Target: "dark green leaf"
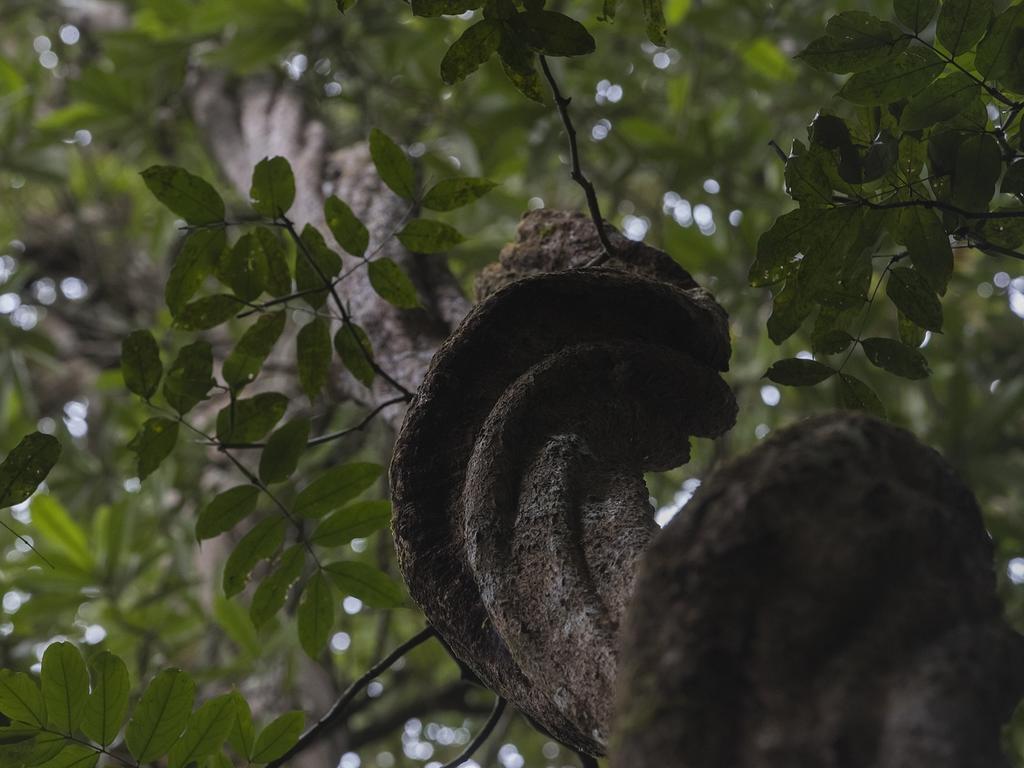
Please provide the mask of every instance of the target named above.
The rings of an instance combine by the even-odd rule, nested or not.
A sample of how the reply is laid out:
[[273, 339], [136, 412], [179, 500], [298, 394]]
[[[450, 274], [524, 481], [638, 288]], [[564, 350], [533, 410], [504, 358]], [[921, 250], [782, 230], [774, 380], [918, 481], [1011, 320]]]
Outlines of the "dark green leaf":
[[646, 33], [649, 40], [657, 46], [667, 46], [667, 23], [664, 15], [663, 0], [642, 0], [642, 9], [645, 22]]
[[831, 329], [820, 335], [815, 335], [812, 340], [812, 350], [817, 354], [836, 354], [846, 350], [854, 340], [852, 336], [846, 331], [839, 329]]
[[483, 0], [412, 0], [411, 7], [414, 15], [424, 17], [438, 17], [444, 15], [459, 15], [467, 11], [477, 9], [483, 5]]
[[283, 607], [289, 588], [300, 578], [305, 560], [305, 550], [300, 543], [289, 548], [283, 553], [278, 567], [260, 583], [254, 594], [250, 609], [250, 616], [254, 625], [259, 629]]
[[811, 143], [827, 149], [838, 149], [851, 144], [851, 136], [849, 128], [843, 119], [833, 115], [817, 113], [810, 126], [809, 135]]
[[484, 19], [469, 27], [448, 50], [442, 60], [440, 67], [442, 80], [447, 84], [454, 84], [471, 74], [482, 64], [489, 60], [497, 50], [501, 40], [502, 24], [496, 19]]
[[956, 165], [952, 181], [952, 202], [969, 212], [986, 212], [996, 189], [996, 184], [1002, 171], [1002, 156], [997, 139], [990, 134], [976, 134], [968, 136], [961, 142], [957, 151]]
[[466, 205], [477, 200], [496, 186], [495, 182], [482, 178], [461, 177], [441, 180], [428, 191], [421, 204], [426, 208], [437, 211], [451, 211]]
[[205, 399], [214, 382], [212, 375], [212, 348], [208, 342], [200, 340], [182, 348], [170, 368], [164, 381], [163, 392], [165, 398], [170, 406], [183, 415]]
[[255, 379], [284, 329], [286, 317], [285, 312], [281, 311], [262, 315], [243, 335], [223, 364], [222, 373], [225, 381], [233, 390], [238, 390]]
[[984, 38], [978, 45], [975, 60], [975, 67], [987, 80], [1000, 80], [1015, 67], [1021, 50], [1024, 45], [1024, 4], [1016, 3], [997, 16]]
[[229, 530], [255, 510], [260, 491], [256, 486], [247, 484], [234, 487], [219, 494], [201, 511], [198, 517], [195, 530], [196, 538], [200, 541], [214, 537]]
[[842, 88], [839, 93], [841, 97], [856, 104], [868, 106], [883, 105], [896, 101], [919, 92], [940, 75], [945, 66], [945, 62], [938, 58], [936, 54], [913, 47], [888, 60], [885, 65], [853, 75]]
[[375, 127], [370, 133], [369, 144], [372, 159], [381, 178], [390, 189], [405, 199], [412, 200], [415, 195], [415, 174], [411, 163], [403, 150], [389, 137]]
[[970, 76], [961, 72], [955, 72], [950, 75], [935, 80], [920, 93], [913, 96], [900, 117], [900, 128], [905, 131], [912, 131], [926, 128], [936, 123], [950, 119], [970, 108], [977, 100], [981, 86]]
[[1024, 194], [1024, 159], [1017, 159], [1006, 170], [1000, 186], [1000, 192], [1008, 194]]
[[310, 543], [327, 547], [341, 546], [357, 538], [365, 537], [386, 526], [390, 520], [391, 506], [387, 500], [371, 500], [349, 504], [324, 518], [310, 537]]
[[582, 24], [563, 14], [546, 10], [537, 10], [518, 13], [512, 16], [507, 23], [521, 41], [538, 53], [550, 56], [572, 56], [589, 54], [595, 50], [595, 42]]
[[178, 437], [179, 425], [177, 421], [165, 418], [151, 418], [145, 422], [142, 428], [128, 445], [129, 449], [137, 454], [137, 472], [139, 479], [143, 480], [156, 470], [165, 458], [173, 451]]
[[336, 562], [325, 566], [326, 571], [340, 591], [357, 598], [372, 608], [391, 608], [401, 606], [405, 601], [404, 593], [397, 583], [384, 573], [363, 563], [355, 562]]
[[813, 308], [814, 304], [811, 295], [804, 284], [799, 272], [787, 280], [782, 290], [774, 294], [772, 313], [767, 323], [767, 328], [770, 338], [774, 343], [779, 344], [798, 330]]
[[55, 756], [38, 765], [37, 768], [93, 768], [96, 764], [100, 755], [91, 745], [87, 745], [75, 743], [66, 743]]
[[504, 33], [498, 49], [503, 71], [519, 92], [528, 98], [541, 104], [545, 103], [544, 93], [539, 75], [536, 68], [536, 54], [512, 36]]
[[898, 143], [894, 136], [884, 129], [867, 148], [861, 162], [861, 182], [866, 183], [878, 180], [887, 174], [895, 165], [898, 158]]
[[274, 219], [287, 213], [295, 199], [295, 182], [291, 166], [286, 158], [277, 156], [272, 158], [264, 158], [254, 168], [250, 193], [251, 202], [255, 211], [265, 217]]
[[42, 695], [35, 681], [27, 674], [0, 668], [0, 711], [11, 720], [42, 728], [46, 723], [46, 713]]
[[898, 376], [910, 379], [919, 379], [927, 377], [930, 371], [924, 358], [916, 349], [912, 349], [893, 339], [875, 337], [863, 340], [862, 345], [866, 355], [871, 363]]
[[903, 267], [898, 267], [891, 270], [886, 289], [888, 295], [900, 312], [920, 327], [937, 332], [942, 330], [942, 307], [934, 291], [921, 274], [915, 270]]
[[280, 483], [288, 479], [295, 470], [301, 455], [305, 449], [310, 430], [310, 419], [301, 417], [292, 420], [274, 432], [269, 438], [260, 458], [259, 469], [260, 478], [267, 484]]
[[[1015, 217], [1002, 219], [993, 219], [985, 221], [981, 228], [981, 234], [985, 241], [1000, 248], [1016, 249], [1024, 244], [1024, 218]], [[1020, 212], [1021, 208], [1013, 208], [1012, 212]]]
[[283, 416], [288, 404], [288, 397], [279, 393], [262, 393], [250, 398], [237, 400], [224, 407], [217, 415], [217, 435], [220, 440], [227, 443], [256, 441], [263, 437]]
[[61, 451], [61, 445], [55, 437], [38, 432], [25, 436], [0, 464], [0, 508], [17, 505], [29, 498], [48, 474], [59, 458]]
[[368, 387], [372, 384], [375, 374], [372, 362], [373, 354], [371, 343], [364, 330], [359, 326], [353, 323], [345, 323], [334, 336], [334, 345], [346, 369], [359, 381]]
[[898, 312], [898, 329], [900, 342], [912, 348], [919, 348], [923, 342], [925, 337], [925, 330], [918, 325], [907, 318], [900, 312]]
[[820, 216], [820, 212], [801, 208], [779, 217], [770, 228], [759, 237], [757, 245], [757, 255], [748, 276], [751, 286], [762, 287], [780, 282], [796, 272], [800, 264], [798, 256], [801, 252]]
[[812, 386], [821, 382], [835, 374], [835, 370], [829, 366], [814, 360], [795, 358], [790, 358], [777, 361], [771, 365], [764, 376], [775, 383], [787, 386]]
[[207, 701], [190, 715], [184, 734], [172, 747], [168, 756], [168, 768], [183, 768], [219, 750], [225, 740], [232, 725], [233, 709], [233, 702], [229, 695], [222, 695]]
[[238, 298], [227, 294], [217, 294], [193, 301], [184, 306], [175, 319], [175, 325], [183, 330], [190, 331], [208, 330], [230, 319], [245, 306]]
[[130, 690], [130, 682], [127, 668], [123, 660], [109, 652], [104, 651], [92, 659], [91, 666], [92, 689], [89, 695], [82, 723], [82, 730], [87, 736], [103, 746], [107, 746], [113, 742], [117, 735], [127, 713]]
[[865, 383], [859, 379], [847, 374], [839, 374], [838, 383], [840, 402], [844, 408], [867, 411], [881, 418], [886, 418], [885, 408], [875, 392]]
[[410, 251], [427, 254], [445, 251], [463, 242], [464, 238], [458, 231], [449, 225], [440, 222], [422, 219], [413, 219], [407, 223], [397, 236], [400, 242]]
[[339, 245], [352, 255], [362, 258], [369, 243], [369, 234], [365, 226], [354, 214], [351, 209], [346, 203], [335, 196], [331, 196], [326, 200], [324, 208], [325, 218], [328, 226]]
[[154, 196], [169, 209], [190, 224], [195, 225], [210, 224], [223, 221], [225, 214], [225, 205], [219, 194], [207, 182], [183, 169], [171, 166], [151, 166], [140, 174], [146, 185]]
[[302, 232], [300, 238], [302, 247], [296, 261], [296, 286], [300, 292], [315, 291], [302, 296], [303, 300], [315, 309], [320, 308], [325, 302], [329, 293], [328, 286], [329, 281], [334, 278], [341, 269], [342, 261], [341, 256], [328, 247], [321, 233], [307, 223]]
[[251, 711], [247, 702], [237, 691], [232, 691], [229, 695], [234, 706], [234, 711], [232, 721], [232, 726], [228, 739], [232, 747], [244, 761], [249, 762], [254, 744], [254, 730]]
[[212, 229], [201, 229], [190, 233], [176, 258], [165, 287], [165, 300], [172, 316], [176, 316], [200, 287], [207, 276], [211, 274], [219, 263], [226, 246], [226, 233], [221, 227]]
[[953, 256], [948, 236], [941, 222], [934, 212], [920, 207], [907, 207], [901, 211], [898, 223], [898, 235], [906, 246], [915, 269], [926, 279], [931, 287], [940, 295], [944, 294], [953, 270]]
[[397, 307], [407, 309], [418, 308], [420, 304], [415, 287], [402, 269], [393, 260], [386, 258], [379, 258], [368, 263], [368, 276], [372, 287], [377, 294], [391, 304]]
[[253, 248], [258, 248], [262, 250], [267, 269], [266, 274], [266, 290], [275, 297], [282, 297], [291, 293], [292, 285], [291, 273], [284, 247], [276, 234], [266, 227], [260, 226], [254, 229], [252, 233], [256, 238], [249, 244]]
[[222, 581], [225, 596], [230, 597], [242, 591], [257, 563], [274, 555], [283, 543], [285, 531], [285, 521], [280, 517], [275, 517], [260, 522], [241, 538], [229, 556], [224, 568]]
[[250, 302], [257, 298], [266, 289], [268, 277], [268, 266], [266, 256], [261, 242], [255, 234], [251, 232], [242, 235], [231, 249], [224, 252], [220, 266], [220, 278], [227, 285], [242, 302]]
[[179, 738], [188, 721], [195, 695], [195, 684], [189, 676], [179, 669], [164, 669], [153, 679], [143, 694], [125, 731], [125, 745], [139, 763], [149, 762], [164, 755]]
[[35, 728], [17, 724], [6, 726], [0, 726], [0, 764], [7, 768], [20, 768], [30, 763], [35, 764], [39, 758], [46, 759], [61, 750], [65, 743], [64, 737], [58, 734], [49, 734], [39, 731]]
[[318, 395], [327, 381], [332, 354], [330, 332], [328, 323], [324, 318], [316, 317], [300, 329], [297, 339], [297, 356], [299, 380], [304, 392], [312, 400]]
[[944, 0], [940, 9], [936, 29], [936, 38], [953, 56], [957, 56], [972, 48], [982, 37], [986, 31], [993, 12], [993, 0]]
[[839, 74], [869, 70], [892, 61], [895, 55], [903, 51], [908, 43], [898, 27], [861, 11], [848, 11], [829, 18], [824, 36], [814, 41], [797, 56], [815, 68]]
[[801, 203], [801, 207], [821, 207], [831, 204], [832, 186], [822, 162], [822, 156], [816, 152], [803, 151], [788, 158], [785, 168], [785, 178], [790, 196]]
[[330, 469], [319, 476], [297, 495], [293, 507], [294, 514], [301, 517], [322, 517], [326, 514], [343, 506], [371, 486], [381, 474], [381, 466], [370, 463], [351, 463]]
[[330, 583], [322, 571], [318, 570], [305, 585], [297, 612], [297, 623], [300, 642], [307, 655], [315, 659], [323, 649], [334, 623], [334, 602], [333, 591]]
[[939, 4], [938, 0], [894, 0], [894, 10], [896, 18], [903, 24], [915, 32], [921, 32], [933, 19]]
[[266, 726], [258, 736], [251, 759], [251, 763], [267, 763], [284, 755], [297, 741], [302, 731], [304, 723], [304, 716], [302, 712], [292, 711], [282, 715]]

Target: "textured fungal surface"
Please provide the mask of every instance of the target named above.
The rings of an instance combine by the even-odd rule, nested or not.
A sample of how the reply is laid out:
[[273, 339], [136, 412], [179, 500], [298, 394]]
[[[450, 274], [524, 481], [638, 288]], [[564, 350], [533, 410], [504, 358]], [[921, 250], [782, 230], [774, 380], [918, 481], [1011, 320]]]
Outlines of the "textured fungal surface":
[[1022, 638], [1004, 625], [995, 591], [991, 544], [972, 494], [940, 456], [903, 430], [859, 414], [841, 414], [804, 421], [715, 473], [679, 515], [660, 533], [643, 559], [623, 632], [611, 765], [615, 768], [803, 768], [995, 768], [1008, 765], [1000, 750], [1000, 729], [1024, 691]]
[[[566, 228], [595, 237], [588, 220], [544, 210], [525, 218], [517, 244], [505, 252], [482, 301], [438, 352], [410, 410], [397, 443], [391, 473], [398, 558], [411, 593], [453, 652], [485, 682], [559, 740], [591, 755], [605, 752], [610, 720], [619, 626], [630, 596], [637, 562], [656, 529], [642, 473], [676, 467], [689, 459], [689, 436], [717, 436], [735, 421], [735, 399], [718, 374], [727, 367], [729, 350], [724, 311], [672, 259], [649, 248], [648, 268], [627, 271], [615, 265], [536, 274], [538, 270], [563, 268], [598, 253], [581, 238], [573, 247]], [[533, 265], [516, 261], [516, 246], [520, 255], [539, 260]]]

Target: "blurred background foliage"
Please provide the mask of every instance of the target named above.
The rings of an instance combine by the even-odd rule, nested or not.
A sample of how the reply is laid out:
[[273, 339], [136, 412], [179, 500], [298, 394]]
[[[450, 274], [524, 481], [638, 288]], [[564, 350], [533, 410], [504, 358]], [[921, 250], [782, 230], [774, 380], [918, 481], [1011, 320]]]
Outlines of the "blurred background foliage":
[[[149, 413], [125, 392], [118, 366], [121, 338], [139, 326], [174, 335], [159, 297], [180, 232], [144, 186], [138, 171], [154, 163], [178, 165], [217, 179], [183, 94], [198, 67], [271, 75], [296, 83], [342, 147], [362, 139], [379, 126], [422, 159], [427, 179], [459, 172], [493, 179], [502, 185], [474, 206], [443, 216], [469, 237], [446, 258], [469, 291], [473, 277], [513, 235], [518, 216], [532, 207], [582, 208], [581, 192], [568, 178], [564, 137], [555, 108], [526, 101], [511, 87], [494, 60], [457, 87], [444, 86], [437, 71], [442, 56], [468, 20], [415, 18], [402, 4], [363, 0], [342, 16], [333, 0], [133, 0], [6, 0], [0, 8], [0, 454], [35, 428], [58, 435], [65, 451], [43, 494], [15, 510], [9, 522], [57, 566], [49, 569], [10, 534], [0, 535], [0, 666], [27, 670], [53, 638], [70, 638], [89, 652], [105, 647], [128, 660], [137, 683], [168, 664], [181, 666], [214, 692], [235, 685], [267, 716], [298, 701], [315, 718], [317, 705], [302, 697], [304, 658], [287, 619], [256, 632], [241, 601], [226, 599], [214, 587], [227, 550], [192, 537], [196, 512], [213, 494], [196, 481], [209, 458], [201, 445], [181, 447], [145, 484], [136, 479], [127, 443]], [[768, 142], [802, 138], [816, 110], [831, 108], [837, 80], [792, 59], [838, 10], [858, 9], [889, 16], [888, 2], [668, 0], [669, 48], [645, 42], [643, 19], [634, 7], [622, 7], [614, 23], [599, 22], [597, 3], [559, 3], [560, 9], [583, 21], [597, 40], [597, 54], [555, 63], [582, 139], [583, 160], [609, 218], [627, 234], [669, 251], [730, 311], [734, 351], [730, 382], [741, 404], [737, 428], [716, 444], [699, 444], [690, 466], [649, 479], [662, 523], [688, 499], [711, 463], [746, 450], [776, 428], [836, 405], [833, 387], [781, 390], [760, 377], [773, 360], [810, 348], [799, 333], [777, 350], [765, 333], [771, 294], [746, 286], [757, 238], [792, 203], [783, 191], [783, 166]], [[934, 375], [911, 383], [862, 366], [855, 371], [879, 392], [893, 421], [910, 428], [951, 460], [976, 491], [997, 544], [1000, 587], [1012, 623], [1024, 631], [1024, 344], [1024, 270], [1019, 262], [960, 249], [945, 302], [945, 332], [931, 338], [926, 350]], [[344, 737], [350, 741], [340, 766], [438, 765], [456, 754], [490, 709], [489, 693], [460, 688], [458, 669], [435, 643], [417, 650], [358, 706]], [[332, 691], [341, 688], [422, 623], [415, 610], [375, 611], [348, 600], [320, 665]], [[577, 759], [511, 715], [477, 758], [481, 766], [576, 765]], [[356, 459], [387, 463], [393, 435], [376, 423], [308, 460], [317, 466]], [[353, 543], [353, 555], [395, 572], [387, 532]], [[324, 416], [339, 429], [360, 419], [359, 407], [341, 402]], [[868, 321], [892, 336], [896, 311], [878, 305]]]

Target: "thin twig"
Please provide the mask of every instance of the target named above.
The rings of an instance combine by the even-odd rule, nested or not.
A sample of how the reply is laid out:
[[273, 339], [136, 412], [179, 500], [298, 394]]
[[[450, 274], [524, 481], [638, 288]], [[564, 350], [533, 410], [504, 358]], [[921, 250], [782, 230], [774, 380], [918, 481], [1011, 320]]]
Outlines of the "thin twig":
[[442, 768], [456, 768], [471, 759], [474, 754], [486, 740], [494, 729], [504, 711], [506, 704], [506, 700], [499, 696], [495, 701], [493, 709], [486, 722], [464, 751], [455, 759], [443, 765]]
[[563, 96], [549, 66], [545, 56], [540, 54], [539, 58], [542, 69], [551, 89], [554, 100], [569, 141], [571, 168], [571, 178], [584, 190], [590, 215], [596, 228], [599, 239], [604, 251], [604, 255], [591, 261], [589, 265], [597, 265], [617, 255], [617, 250], [611, 243], [606, 231], [594, 185], [582, 171], [577, 140], [577, 134], [568, 111], [571, 99]]
[[297, 754], [307, 748], [324, 734], [340, 717], [349, 703], [376, 677], [389, 668], [401, 657], [436, 634], [432, 627], [428, 626], [400, 645], [387, 656], [372, 667], [349, 686], [322, 717], [304, 733], [300, 736], [295, 745], [280, 757], [268, 763], [266, 768], [279, 768]]
[[903, 209], [901, 208], [919, 207], [929, 209], [936, 209], [959, 215], [967, 219], [994, 220], [1024, 218], [1024, 210], [970, 211], [940, 200], [918, 199], [879, 203], [873, 202], [866, 198], [852, 198], [839, 195], [833, 197], [833, 201], [842, 204], [860, 204], [876, 210]]

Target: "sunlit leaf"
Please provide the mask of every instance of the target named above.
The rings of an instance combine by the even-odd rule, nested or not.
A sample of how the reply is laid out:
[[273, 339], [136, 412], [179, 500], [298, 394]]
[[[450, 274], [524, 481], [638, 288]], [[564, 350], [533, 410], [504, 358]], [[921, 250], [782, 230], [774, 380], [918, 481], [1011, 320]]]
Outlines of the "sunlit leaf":
[[74, 520], [64, 507], [54, 496], [47, 494], [37, 494], [32, 498], [30, 507], [33, 527], [43, 541], [67, 557], [70, 562], [86, 573], [91, 572], [95, 564], [87, 535], [80, 525]]

